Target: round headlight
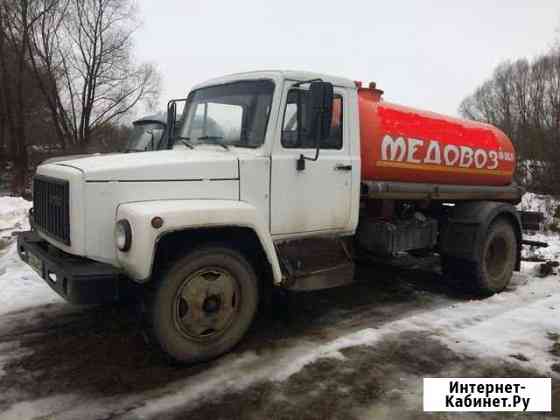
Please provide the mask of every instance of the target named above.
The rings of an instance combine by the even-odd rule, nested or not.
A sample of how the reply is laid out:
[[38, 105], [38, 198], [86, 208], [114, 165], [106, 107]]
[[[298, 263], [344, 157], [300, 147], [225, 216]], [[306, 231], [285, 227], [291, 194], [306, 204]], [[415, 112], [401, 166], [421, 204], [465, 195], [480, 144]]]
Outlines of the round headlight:
[[117, 222], [115, 228], [115, 241], [116, 245], [119, 250], [124, 252], [130, 249], [132, 237], [132, 233], [130, 224], [127, 220], [123, 219]]

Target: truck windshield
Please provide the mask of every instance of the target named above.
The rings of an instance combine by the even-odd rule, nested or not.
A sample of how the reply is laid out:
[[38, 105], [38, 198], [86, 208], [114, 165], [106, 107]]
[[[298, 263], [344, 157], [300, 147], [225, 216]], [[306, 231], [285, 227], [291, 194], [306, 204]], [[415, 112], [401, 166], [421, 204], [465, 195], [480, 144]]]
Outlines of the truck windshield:
[[130, 152], [142, 151], [157, 150], [160, 141], [165, 129], [165, 124], [157, 122], [136, 122], [132, 132], [128, 141], [127, 149], [126, 150]]
[[274, 83], [269, 80], [257, 80], [253, 81], [244, 81], [198, 89], [190, 93], [183, 113], [177, 125], [175, 136], [177, 145], [184, 139], [195, 145], [203, 143], [218, 144], [225, 146], [250, 147], [254, 148], [261, 146], [264, 142], [274, 89]]

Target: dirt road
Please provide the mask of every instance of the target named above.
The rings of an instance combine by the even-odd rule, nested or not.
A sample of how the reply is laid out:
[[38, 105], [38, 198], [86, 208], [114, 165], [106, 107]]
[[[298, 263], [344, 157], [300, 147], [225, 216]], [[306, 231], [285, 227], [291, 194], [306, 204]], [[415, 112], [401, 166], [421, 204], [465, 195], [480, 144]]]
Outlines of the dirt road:
[[210, 363], [187, 367], [173, 366], [150, 345], [132, 308], [127, 306], [78, 308], [60, 302], [0, 315], [0, 419], [27, 418], [190, 418], [278, 418], [432, 418], [421, 411], [422, 378], [426, 376], [483, 376], [506, 377], [552, 376], [555, 390], [558, 378], [555, 364], [560, 362], [560, 351], [556, 354], [560, 330], [560, 283], [556, 277], [537, 279], [526, 273], [516, 275], [509, 291], [484, 301], [473, 301], [446, 288], [437, 271], [421, 268], [362, 267], [357, 275], [357, 283], [349, 287], [320, 292], [285, 296], [264, 307], [246, 339], [230, 354]]

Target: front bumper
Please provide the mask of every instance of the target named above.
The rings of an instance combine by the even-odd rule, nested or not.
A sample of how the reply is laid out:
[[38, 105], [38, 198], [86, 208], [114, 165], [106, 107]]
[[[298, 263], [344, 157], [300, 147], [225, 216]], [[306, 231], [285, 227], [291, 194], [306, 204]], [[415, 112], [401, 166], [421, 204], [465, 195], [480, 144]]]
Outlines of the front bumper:
[[[84, 258], [71, 255], [55, 249], [45, 241], [33, 230], [19, 233], [17, 241], [18, 253], [21, 259], [32, 267], [52, 289], [69, 302], [77, 304], [95, 304], [115, 302], [120, 299], [122, 279], [119, 270], [111, 266]], [[33, 259], [33, 264], [30, 264], [30, 259]]]

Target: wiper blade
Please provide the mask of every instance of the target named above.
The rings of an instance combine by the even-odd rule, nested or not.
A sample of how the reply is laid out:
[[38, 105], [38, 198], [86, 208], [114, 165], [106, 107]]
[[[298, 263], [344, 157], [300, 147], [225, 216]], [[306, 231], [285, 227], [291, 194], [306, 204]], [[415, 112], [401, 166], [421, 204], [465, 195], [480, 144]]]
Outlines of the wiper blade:
[[191, 149], [194, 149], [194, 145], [191, 143], [190, 142], [190, 137], [186, 137], [178, 136], [180, 137], [176, 137], [176, 139], [180, 140], [182, 144]]
[[198, 137], [197, 140], [202, 141], [209, 141], [222, 147], [227, 150], [229, 150], [229, 148], [227, 144], [226, 144], [222, 141], [224, 138], [220, 136], [201, 136], [203, 137]]

